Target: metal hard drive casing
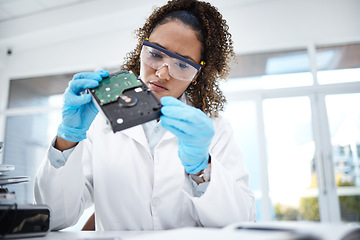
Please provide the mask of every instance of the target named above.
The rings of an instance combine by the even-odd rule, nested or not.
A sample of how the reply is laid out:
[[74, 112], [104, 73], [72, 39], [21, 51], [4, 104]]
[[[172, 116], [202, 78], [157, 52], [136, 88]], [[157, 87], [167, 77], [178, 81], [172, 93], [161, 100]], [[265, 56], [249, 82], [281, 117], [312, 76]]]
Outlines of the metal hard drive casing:
[[160, 110], [162, 105], [148, 87], [131, 71], [124, 70], [124, 71], [117, 72], [109, 75], [109, 77], [103, 79], [98, 87], [90, 90], [93, 100], [98, 109], [106, 118], [114, 133], [155, 119], [159, 118], [161, 114]]

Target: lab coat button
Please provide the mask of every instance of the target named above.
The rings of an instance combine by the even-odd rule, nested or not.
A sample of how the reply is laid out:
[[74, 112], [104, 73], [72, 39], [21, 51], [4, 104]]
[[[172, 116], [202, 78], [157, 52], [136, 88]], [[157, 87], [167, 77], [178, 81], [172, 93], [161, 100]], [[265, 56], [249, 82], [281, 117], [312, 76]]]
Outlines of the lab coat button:
[[154, 132], [157, 133], [159, 132], [159, 127], [155, 127]]
[[59, 166], [63, 166], [65, 163], [63, 160], [59, 159], [57, 159], [56, 162]]
[[151, 205], [154, 207], [155, 207], [160, 203], [160, 199], [156, 197], [152, 199]]

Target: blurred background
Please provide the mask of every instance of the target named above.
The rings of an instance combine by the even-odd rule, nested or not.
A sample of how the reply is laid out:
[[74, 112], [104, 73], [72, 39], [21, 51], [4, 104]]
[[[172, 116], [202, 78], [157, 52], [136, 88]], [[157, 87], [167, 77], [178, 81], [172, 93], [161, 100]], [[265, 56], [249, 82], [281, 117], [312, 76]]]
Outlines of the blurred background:
[[[233, 39], [237, 60], [233, 62], [229, 79], [221, 83], [221, 87], [227, 97], [228, 103], [223, 114], [232, 124], [238, 144], [242, 150], [250, 176], [250, 186], [256, 194], [257, 221], [279, 221], [283, 220], [360, 223], [360, 0], [210, 0], [220, 11], [228, 22]], [[127, 52], [131, 51], [135, 45], [134, 30], [141, 26], [154, 7], [163, 5], [166, 1], [132, 0], [0, 0], [0, 141], [5, 141], [4, 150], [0, 158], [0, 163], [15, 165], [15, 174], [29, 176], [33, 179], [29, 183], [10, 186], [9, 190], [15, 191], [18, 203], [33, 203], [33, 181], [38, 165], [44, 156], [50, 141], [56, 134], [57, 126], [61, 120], [61, 96], [75, 72], [107, 69], [111, 72], [118, 70]]]

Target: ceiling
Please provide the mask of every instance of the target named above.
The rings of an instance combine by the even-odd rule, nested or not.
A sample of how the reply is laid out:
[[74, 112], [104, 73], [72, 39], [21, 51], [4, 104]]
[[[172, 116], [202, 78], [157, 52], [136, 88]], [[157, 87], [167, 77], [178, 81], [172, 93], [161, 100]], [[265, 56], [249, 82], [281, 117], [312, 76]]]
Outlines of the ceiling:
[[[100, 4], [100, 0], [0, 0], [0, 22], [16, 19], [16, 18], [27, 17], [31, 15], [39, 14], [48, 11], [55, 10], [60, 8], [71, 7], [84, 3], [94, 1], [98, 1]], [[224, 6], [227, 7], [236, 5], [237, 6], [246, 4], [250, 4], [262, 1], [271, 1], [269, 0], [222, 0], [216, 1], [210, 1], [212, 2], [216, 2], [216, 6], [220, 8]], [[121, 0], [117, 0], [126, 7], [129, 5], [129, 1]], [[131, 1], [134, 3], [140, 5], [146, 1], [142, 0]], [[107, 2], [103, 0], [102, 3], [106, 3]], [[154, 4], [157, 1], [153, 1]]]
[[[85, 39], [89, 39], [95, 36], [104, 35], [110, 36], [114, 32], [118, 32], [129, 33], [141, 26], [146, 17], [150, 14], [153, 8], [161, 6], [169, 0], [134, 0], [130, 1], [126, 0], [0, 0], [0, 48], [4, 48], [12, 49], [12, 53], [21, 51], [25, 49], [32, 49], [49, 45]], [[232, 25], [236, 24], [237, 20], [231, 12], [235, 9], [239, 9], [245, 6], [253, 6], [260, 3], [267, 3], [280, 0], [206, 0], [218, 8], [225, 18], [233, 22]], [[125, 38], [130, 38], [126, 34]]]
[[40, 13], [46, 11], [52, 10], [64, 7], [67, 7], [89, 1], [94, 1], [92, 0], [0, 0], [0, 22], [14, 19]]

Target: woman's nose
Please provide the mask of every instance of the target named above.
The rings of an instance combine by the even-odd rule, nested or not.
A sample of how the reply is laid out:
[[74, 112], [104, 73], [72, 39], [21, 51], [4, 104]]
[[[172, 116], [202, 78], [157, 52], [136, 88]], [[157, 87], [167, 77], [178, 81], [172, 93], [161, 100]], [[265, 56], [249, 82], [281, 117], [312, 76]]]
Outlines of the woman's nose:
[[170, 80], [171, 77], [169, 72], [169, 68], [168, 64], [164, 64], [157, 70], [156, 74], [159, 78], [167, 80]]

